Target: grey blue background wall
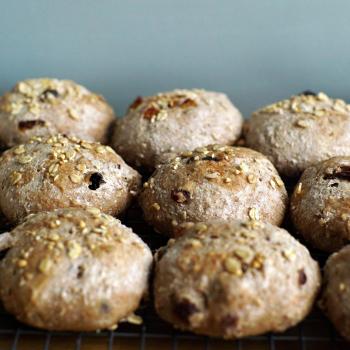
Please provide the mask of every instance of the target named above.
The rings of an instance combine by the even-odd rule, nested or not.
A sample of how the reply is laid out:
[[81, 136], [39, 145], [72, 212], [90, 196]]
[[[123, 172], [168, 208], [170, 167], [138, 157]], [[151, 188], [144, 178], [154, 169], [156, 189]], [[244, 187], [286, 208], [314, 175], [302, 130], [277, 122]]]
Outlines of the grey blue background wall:
[[30, 77], [46, 76], [73, 79], [104, 95], [112, 104], [119, 115], [123, 114], [127, 105], [136, 95], [153, 93], [180, 87], [198, 87], [226, 92], [246, 116], [259, 106], [307, 89], [322, 90], [334, 96], [350, 100], [350, 2], [346, 0], [323, 1], [319, 0], [179, 0], [175, 1], [163, 0], [123, 1], [101, 0], [14, 0], [8, 1], [0, 0], [0, 94], [8, 89], [18, 80]]

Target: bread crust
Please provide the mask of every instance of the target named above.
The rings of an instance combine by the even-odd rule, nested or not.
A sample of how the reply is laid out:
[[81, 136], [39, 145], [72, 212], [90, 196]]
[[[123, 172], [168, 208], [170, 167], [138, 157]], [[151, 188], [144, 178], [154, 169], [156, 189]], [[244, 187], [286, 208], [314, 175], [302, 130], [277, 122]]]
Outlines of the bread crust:
[[350, 157], [343, 157], [334, 157], [330, 159], [316, 164], [306, 169], [300, 179], [291, 198], [291, 217], [295, 227], [298, 231], [313, 247], [329, 252], [334, 252], [350, 242], [350, 209], [349, 205], [350, 197]]
[[144, 214], [145, 220], [152, 225], [157, 231], [171, 236], [177, 224], [187, 221], [197, 222], [213, 219], [259, 219], [278, 225], [282, 222], [287, 204], [288, 198], [284, 185], [272, 163], [263, 155], [247, 148], [216, 145], [212, 145], [181, 154], [166, 163], [159, 166], [151, 177], [144, 185], [139, 197], [139, 202]]
[[159, 252], [156, 264], [154, 285], [155, 307], [160, 317], [182, 330], [191, 331], [195, 333], [231, 339], [271, 332], [281, 332], [301, 321], [311, 309], [320, 285], [320, 276], [318, 264], [311, 257], [307, 249], [284, 230], [267, 223], [254, 221], [246, 222], [212, 221], [193, 224], [187, 223], [182, 225], [184, 234], [175, 241], [171, 239], [167, 247]]
[[338, 252], [332, 254], [328, 259], [325, 265], [324, 270], [323, 286], [322, 291], [322, 296], [319, 304], [321, 308], [331, 321], [338, 332], [350, 342], [350, 309], [349, 305], [350, 291], [350, 275], [349, 271], [350, 257], [350, 245], [344, 247]]
[[164, 160], [164, 155], [186, 151], [213, 143], [232, 144], [240, 137], [243, 119], [240, 113], [225, 94], [193, 89], [195, 90], [177, 90], [158, 94], [154, 96], [137, 98], [130, 107], [125, 117], [116, 121], [111, 145], [127, 162], [137, 167], [143, 167], [149, 170], [153, 170], [157, 164]]
[[35, 79], [18, 82], [13, 89], [0, 98], [0, 143], [5, 149], [26, 142], [35, 136], [48, 136], [60, 133], [70, 136], [75, 136], [85, 140], [106, 143], [109, 136], [111, 126], [116, 117], [113, 110], [102, 97], [91, 92], [84, 87], [72, 81], [44, 78], [46, 79]]
[[149, 274], [153, 259], [149, 248], [132, 230], [121, 224], [119, 220], [102, 213], [96, 208], [83, 209], [63, 209], [31, 215], [10, 233], [15, 239], [12, 246], [0, 264], [0, 295], [5, 308], [20, 321], [36, 327], [51, 330], [90, 331], [106, 328], [115, 328], [119, 321], [128, 317], [138, 306], [142, 297], [147, 291]]
[[141, 184], [141, 177], [135, 170], [130, 167], [108, 146], [67, 137], [57, 135], [46, 138], [35, 138], [28, 143], [17, 146], [4, 152], [0, 160], [0, 207], [2, 212], [10, 222], [16, 223], [31, 213], [66, 207], [96, 207], [108, 214], [118, 215], [126, 208], [137, 193]]
[[298, 177], [309, 166], [332, 157], [350, 154], [350, 107], [343, 100], [330, 98], [322, 92], [316, 95], [298, 95], [265, 107], [253, 113], [245, 131], [246, 145], [266, 155], [276, 167], [281, 175], [289, 177]]

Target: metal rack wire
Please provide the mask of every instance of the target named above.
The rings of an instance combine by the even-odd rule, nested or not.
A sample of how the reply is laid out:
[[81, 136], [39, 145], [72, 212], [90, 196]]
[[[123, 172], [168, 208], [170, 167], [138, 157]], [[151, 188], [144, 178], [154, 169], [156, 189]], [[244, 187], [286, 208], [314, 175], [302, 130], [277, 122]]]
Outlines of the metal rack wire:
[[[112, 350], [116, 348], [121, 341], [132, 340], [136, 343], [136, 348], [143, 350], [149, 349], [148, 345], [149, 341], [165, 340], [169, 343], [172, 350], [181, 350], [181, 342], [186, 341], [195, 342], [191, 349], [215, 350], [219, 349], [218, 340], [175, 330], [168, 324], [159, 319], [149, 303], [141, 307], [137, 313], [142, 316], [144, 322], [142, 326], [123, 324], [114, 331], [105, 331], [90, 333], [50, 332], [32, 328], [19, 323], [11, 316], [7, 314], [4, 310], [0, 310], [0, 338], [5, 337], [12, 339], [8, 349], [0, 349], [1, 350], [21, 350], [19, 343], [22, 338], [28, 336], [38, 336], [42, 341], [41, 349], [50, 350], [53, 340], [58, 338], [73, 337], [75, 350], [82, 350], [84, 344], [94, 338], [101, 338], [105, 340], [105, 349]], [[341, 350], [350, 349], [350, 345], [338, 336], [329, 322], [316, 308], [301, 324], [281, 334], [272, 334], [250, 337], [245, 339], [225, 342], [225, 349], [248, 350], [252, 349], [285, 350]], [[127, 225], [131, 227], [149, 244], [153, 250], [165, 244], [166, 239], [156, 234], [142, 221], [140, 210], [133, 206], [122, 220]], [[325, 256], [318, 253], [312, 253], [323, 264]]]

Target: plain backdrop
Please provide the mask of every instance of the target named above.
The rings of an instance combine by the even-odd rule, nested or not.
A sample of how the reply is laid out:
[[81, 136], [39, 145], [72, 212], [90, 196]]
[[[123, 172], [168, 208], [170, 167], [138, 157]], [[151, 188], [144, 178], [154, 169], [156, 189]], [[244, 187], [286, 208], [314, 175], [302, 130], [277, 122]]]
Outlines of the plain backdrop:
[[104, 95], [120, 116], [136, 95], [144, 95], [177, 88], [203, 88], [226, 92], [246, 117], [258, 107], [307, 89], [322, 90], [333, 96], [350, 100], [350, 1], [344, 0], [323, 1], [319, 0], [215, 0], [178, 1], [158, 0], [128, 1], [95, 0], [0, 0], [0, 93], [6, 91], [17, 81], [25, 78], [46, 76], [72, 79]]

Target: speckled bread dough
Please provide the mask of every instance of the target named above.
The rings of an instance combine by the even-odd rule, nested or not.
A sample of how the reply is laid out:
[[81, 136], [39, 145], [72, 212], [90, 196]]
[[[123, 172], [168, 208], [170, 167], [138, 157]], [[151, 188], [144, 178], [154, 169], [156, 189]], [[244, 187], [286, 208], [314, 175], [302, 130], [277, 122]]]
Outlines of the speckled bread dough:
[[[126, 319], [138, 306], [148, 287], [148, 277], [152, 262], [152, 255], [147, 245], [130, 229], [122, 225], [120, 221], [93, 208], [85, 209], [63, 209], [31, 215], [19, 226], [9, 233], [7, 238], [10, 249], [0, 264], [0, 296], [6, 310], [16, 316], [18, 320], [36, 327], [52, 330], [89, 331], [115, 327], [120, 320]], [[1, 250], [6, 247], [2, 237]]]
[[108, 146], [103, 146], [97, 143], [91, 143], [74, 138], [68, 138], [61, 135], [57, 135], [47, 138], [36, 138], [29, 143], [20, 145], [4, 152], [0, 160], [0, 208], [4, 215], [12, 222], [17, 222], [30, 213], [66, 207], [85, 207], [92, 206], [100, 209], [108, 214], [116, 215], [123, 211], [137, 193], [141, 182], [140, 175], [130, 167]]
[[319, 289], [320, 279], [318, 264], [311, 257], [307, 249], [284, 230], [270, 224], [255, 221], [245, 222], [212, 221], [204, 223], [183, 223], [185, 234], [175, 241], [171, 239], [166, 249], [159, 251], [156, 265], [154, 286], [155, 308], [160, 317], [171, 323], [177, 328], [211, 336], [230, 338], [237, 338], [269, 332], [281, 332], [301, 321], [309, 312]]
[[34, 79], [20, 82], [9, 92], [0, 98], [0, 143], [4, 148], [27, 142], [32, 136], [46, 136], [60, 133], [91, 141], [106, 142], [111, 125], [115, 118], [113, 110], [101, 96], [92, 93], [82, 86], [68, 80], [46, 79]]
[[282, 222], [288, 199], [284, 185], [272, 163], [263, 155], [255, 151], [245, 148], [215, 145], [184, 153], [164, 164], [160, 165], [149, 180], [145, 183], [139, 197], [139, 201], [144, 213], [145, 219], [159, 232], [170, 235], [178, 223], [189, 221], [197, 222], [212, 219], [259, 219], [278, 225]]
[[269, 157], [281, 174], [290, 177], [297, 177], [308, 167], [315, 163], [332, 157], [350, 154], [350, 106], [340, 99], [332, 99], [323, 93], [315, 95], [307, 91], [307, 93], [267, 106], [253, 113], [245, 133], [246, 142], [247, 146], [257, 150]]
[[315, 247], [324, 251], [333, 252], [350, 242], [350, 156], [348, 157], [335, 157], [307, 168], [298, 183], [294, 191], [291, 201], [291, 217], [295, 226], [305, 239]]
[[235, 108], [225, 94], [200, 90], [176, 90], [149, 97], [138, 98], [133, 102], [124, 118], [117, 120], [112, 140], [112, 145], [123, 158], [132, 165], [153, 169], [158, 163], [163, 161], [163, 154], [175, 152], [176, 153], [190, 150], [213, 143], [232, 144], [240, 136], [242, 125], [242, 117], [239, 111]]
[[350, 246], [348, 245], [330, 256], [327, 261], [324, 269], [324, 273], [322, 295], [320, 302], [320, 306], [332, 322], [339, 333], [349, 341], [350, 341], [350, 302], [349, 304], [350, 296]]

